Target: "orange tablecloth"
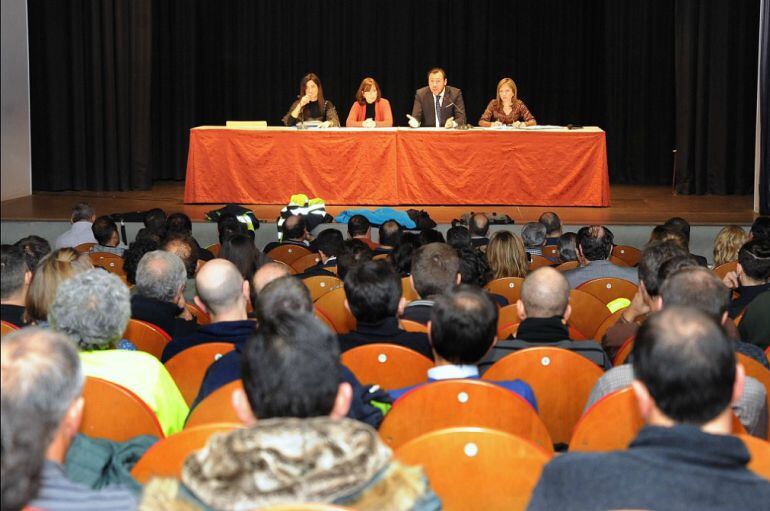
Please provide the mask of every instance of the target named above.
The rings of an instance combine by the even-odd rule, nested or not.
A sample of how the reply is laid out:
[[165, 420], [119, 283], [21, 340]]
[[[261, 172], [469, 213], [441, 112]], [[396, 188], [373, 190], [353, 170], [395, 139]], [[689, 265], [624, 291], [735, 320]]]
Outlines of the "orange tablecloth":
[[577, 131], [418, 130], [404, 129], [354, 130], [350, 129], [297, 131], [292, 129], [243, 130], [222, 128], [199, 127], [191, 130], [185, 193], [185, 203], [239, 203], [286, 204], [292, 194], [300, 193], [325, 199], [328, 204], [363, 205], [432, 204], [508, 204], [558, 206], [609, 206], [609, 188], [605, 133], [596, 127]]

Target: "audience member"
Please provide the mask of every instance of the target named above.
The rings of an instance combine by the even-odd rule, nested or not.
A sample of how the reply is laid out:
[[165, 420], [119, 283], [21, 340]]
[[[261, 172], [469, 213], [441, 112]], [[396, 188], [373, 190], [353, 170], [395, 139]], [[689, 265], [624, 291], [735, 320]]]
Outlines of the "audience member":
[[277, 242], [270, 242], [264, 247], [263, 252], [269, 256], [269, 252], [274, 248], [285, 244], [300, 246], [307, 249], [312, 250], [309, 245], [309, 241], [311, 237], [307, 229], [304, 216], [300, 215], [292, 215], [285, 219], [284, 223], [281, 227], [282, 237], [281, 241]]
[[729, 272], [725, 277], [723, 282], [738, 294], [737, 298], [732, 300], [729, 307], [729, 314], [731, 318], [737, 317], [751, 302], [755, 297], [764, 292], [770, 290], [770, 240], [752, 240], [743, 245], [739, 251], [737, 268], [735, 272]]
[[344, 248], [343, 234], [335, 228], [329, 228], [320, 232], [316, 238], [314, 244], [319, 256], [321, 260], [315, 265], [308, 268], [298, 277], [302, 279], [313, 276], [336, 276], [333, 270], [337, 265], [337, 258], [342, 252]]
[[452, 227], [447, 231], [447, 235], [446, 237], [448, 245], [457, 250], [464, 248], [472, 248], [472, 240], [470, 232], [466, 227], [458, 225]]
[[[284, 264], [275, 262], [270, 262], [259, 268], [255, 274], [252, 282], [252, 286], [255, 296], [269, 283], [281, 277], [290, 276], [291, 274], [288, 266]], [[254, 303], [254, 308], [256, 311], [256, 303]]]
[[688, 244], [687, 240], [682, 232], [673, 229], [663, 225], [658, 225], [652, 230], [647, 244], [659, 243], [665, 241], [673, 241], [682, 247], [686, 251], [689, 253]]
[[390, 255], [391, 262], [398, 274], [402, 277], [408, 277], [411, 273], [412, 261], [415, 253], [420, 246], [419, 238], [415, 233], [406, 232], [401, 235], [399, 244]]
[[344, 352], [359, 346], [376, 343], [384, 343], [400, 345], [432, 358], [433, 354], [426, 335], [422, 333], [404, 331], [399, 327], [398, 316], [403, 310], [405, 302], [402, 296], [402, 287], [401, 280], [386, 261], [370, 261], [357, 266], [349, 270], [344, 281], [346, 299], [345, 304], [356, 319], [357, 323], [355, 330], [339, 336], [340, 351]]
[[557, 244], [557, 255], [559, 264], [571, 261], [577, 261], [577, 248], [576, 243], [577, 239], [577, 235], [572, 232], [563, 233], [558, 239]]
[[2, 509], [12, 511], [23, 509], [70, 510], [109, 510], [116, 511], [137, 509], [136, 499], [128, 490], [112, 487], [95, 490], [69, 480], [64, 470], [64, 460], [82, 420], [84, 405], [82, 394], [84, 376], [78, 354], [71, 341], [63, 335], [46, 329], [27, 328], [4, 338], [0, 347], [2, 386]]
[[[461, 283], [483, 287], [491, 280], [491, 271], [484, 255], [478, 251], [469, 246], [456, 249], [460, 264], [459, 269], [461, 277]], [[506, 301], [501, 306], [507, 305], [507, 300], [503, 297], [499, 297]], [[498, 297], [501, 295], [493, 295]]]
[[557, 269], [542, 267], [529, 274], [524, 280], [521, 290], [521, 297], [516, 306], [521, 322], [518, 327], [514, 340], [500, 340], [479, 365], [483, 372], [496, 361], [511, 353], [519, 350], [537, 346], [556, 347], [572, 350], [595, 363], [604, 369], [611, 368], [611, 362], [600, 346], [593, 342], [571, 341], [567, 322], [572, 312], [569, 302], [570, 287], [566, 279]]
[[[495, 343], [498, 317], [498, 309], [484, 292], [477, 288], [462, 284], [445, 295], [437, 297], [429, 324], [429, 337], [436, 361], [435, 366], [427, 371], [428, 382], [451, 379], [479, 379], [478, 363], [489, 351]], [[537, 403], [533, 390], [523, 380], [518, 379], [510, 381], [493, 382], [521, 396], [537, 411]], [[390, 396], [397, 398], [420, 385], [389, 391]]]
[[218, 257], [229, 261], [234, 264], [241, 274], [244, 280], [251, 281], [257, 269], [268, 260], [266, 256], [258, 250], [252, 238], [246, 234], [234, 234], [225, 240], [220, 249]]
[[255, 236], [255, 232], [247, 227], [245, 223], [239, 221], [235, 215], [227, 213], [223, 213], [217, 220], [218, 238], [220, 245], [223, 245], [226, 240], [232, 236], [238, 234], [245, 234], [254, 240]]
[[749, 240], [770, 240], [770, 216], [759, 216], [753, 221], [749, 234]]
[[100, 216], [92, 223], [92, 232], [98, 244], [90, 248], [90, 253], [110, 253], [122, 256], [126, 248], [121, 242], [117, 225], [109, 216]]
[[[186, 459], [180, 479], [186, 491], [172, 491], [173, 495], [216, 509], [261, 509], [273, 505], [312, 501], [331, 503], [362, 510], [390, 509], [398, 501], [400, 509], [438, 509], [439, 503], [420, 470], [406, 467], [393, 460], [391, 451], [382, 442], [373, 428], [359, 422], [346, 419], [353, 397], [351, 386], [345, 382], [334, 335], [309, 314], [282, 317], [273, 324], [259, 329], [256, 336], [246, 344], [243, 356], [243, 390], [235, 390], [232, 401], [234, 408], [246, 427], [212, 437], [207, 446]], [[152, 484], [145, 492], [145, 498], [152, 496], [154, 489]], [[223, 487], [223, 480], [239, 482]], [[166, 494], [169, 481], [162, 485]]]
[[198, 259], [204, 261], [208, 261], [214, 258], [214, 256], [209, 250], [202, 248], [196, 239], [192, 236], [192, 223], [190, 218], [186, 215], [182, 213], [173, 213], [166, 220], [165, 229], [167, 235], [174, 233], [188, 234], [192, 239]]
[[609, 261], [613, 246], [613, 235], [607, 228], [599, 225], [593, 225], [579, 229], [577, 236], [577, 255], [581, 266], [565, 272], [565, 276], [573, 289], [583, 283], [597, 278], [610, 277], [623, 279], [638, 285], [638, 278], [636, 269], [616, 265]]
[[452, 289], [455, 285], [460, 283], [461, 276], [459, 272], [460, 266], [459, 258], [454, 250], [444, 243], [433, 243], [419, 247], [412, 258], [410, 281], [419, 298], [411, 302], [404, 308], [402, 318], [415, 321], [426, 325], [430, 319], [431, 310], [436, 297]]
[[136, 272], [139, 262], [146, 253], [159, 249], [159, 243], [151, 236], [144, 236], [131, 243], [128, 248], [123, 254], [123, 270], [126, 276], [126, 281], [131, 285], [136, 285]]
[[159, 250], [146, 253], [139, 263], [136, 273], [136, 283], [131, 299], [131, 318], [148, 322], [162, 329], [171, 337], [181, 336], [194, 332], [197, 327], [197, 323], [187, 308], [183, 294], [187, 276], [186, 270], [180, 258], [171, 253]]
[[528, 506], [528, 510], [643, 509], [765, 509], [770, 499], [770, 484], [747, 469], [750, 456], [741, 439], [730, 435], [732, 423], [730, 406], [743, 392], [744, 373], [742, 367], [736, 365], [732, 348], [719, 327], [704, 314], [695, 310], [675, 307], [652, 316], [640, 330], [634, 349], [634, 389], [640, 414], [646, 424], [627, 450], [608, 453], [569, 453], [554, 458], [545, 468]]
[[420, 231], [419, 236], [420, 245], [426, 245], [432, 243], [445, 243], [445, 239], [442, 233], [435, 229], [424, 229]]
[[734, 225], [730, 225], [721, 229], [715, 239], [713, 252], [714, 258], [714, 267], [730, 262], [737, 261], [740, 248], [748, 241], [748, 235], [740, 226]]
[[21, 249], [28, 267], [30, 271], [34, 272], [43, 258], [47, 255], [51, 253], [51, 247], [47, 240], [39, 236], [32, 235], [22, 238], [14, 244]]
[[484, 251], [489, 242], [488, 234], [489, 230], [489, 219], [485, 213], [477, 213], [472, 215], [468, 226], [472, 239], [471, 243], [473, 247]]
[[[672, 217], [666, 221], [663, 225], [671, 230], [680, 232], [684, 237], [686, 243], [685, 247], [689, 253], [690, 235], [690, 230], [691, 230], [689, 222], [683, 218], [679, 217]], [[707, 266], [707, 261], [705, 257], [696, 254], [692, 254], [698, 261], [701, 266]]]
[[160, 208], [154, 208], [145, 212], [143, 219], [144, 227], [136, 234], [136, 240], [137, 240], [147, 237], [156, 238], [160, 240], [164, 238], [166, 234], [165, 229], [167, 218], [165, 211]]
[[525, 250], [530, 256], [534, 255], [543, 256], [543, 252], [542, 249], [546, 242], [546, 228], [542, 223], [536, 222], [529, 222], [522, 227], [522, 240], [524, 244]]
[[197, 306], [211, 317], [211, 324], [199, 326], [194, 333], [175, 337], [168, 343], [163, 351], [161, 361], [165, 363], [176, 354], [191, 347], [210, 342], [230, 342], [237, 345], [245, 342], [247, 338], [254, 334], [256, 326], [254, 321], [247, 318], [247, 305], [250, 299], [249, 281], [245, 281], [235, 265], [229, 261], [222, 259], [214, 259], [203, 266], [196, 277], [196, 283], [198, 294], [194, 299]]
[[343, 281], [350, 268], [371, 260], [373, 259], [374, 253], [366, 244], [359, 240], [354, 239], [344, 241], [342, 252], [337, 259], [337, 277]]
[[131, 312], [128, 289], [117, 276], [98, 269], [93, 269], [77, 275], [61, 284], [49, 314], [49, 320], [52, 328], [70, 336], [80, 349], [80, 358], [86, 375], [101, 378], [126, 387], [142, 399], [155, 413], [166, 436], [181, 430], [189, 409], [176, 385], [166, 369], [154, 356], [144, 352], [114, 349], [126, 328]]
[[187, 277], [184, 290], [184, 296], [186, 303], [192, 303], [197, 293], [195, 278], [196, 273], [204, 261], [198, 259], [198, 254], [195, 248], [195, 242], [190, 234], [171, 232], [163, 240], [159, 248], [165, 251], [177, 255], [182, 261], [185, 268]]
[[49, 311], [61, 283], [77, 274], [93, 268], [89, 256], [85, 254], [80, 254], [71, 248], [59, 249], [44, 257], [33, 274], [26, 297], [23, 321], [28, 324], [47, 325]]
[[394, 220], [388, 220], [381, 225], [378, 230], [379, 236], [379, 244], [376, 248], [376, 254], [391, 254], [395, 248], [401, 243], [402, 228], [400, 224]]
[[26, 325], [23, 319], [25, 302], [32, 278], [32, 273], [27, 266], [22, 251], [14, 245], [3, 244], [0, 248], [0, 320], [20, 328]]
[[91, 227], [96, 218], [94, 210], [89, 204], [81, 202], [76, 204], [73, 209], [70, 220], [72, 225], [69, 229], [57, 237], [54, 243], [53, 249], [76, 247], [81, 244], [88, 243], [97, 243]]
[[544, 212], [539, 218], [538, 222], [544, 225], [546, 229], [546, 240], [545, 245], [557, 245], [562, 234], [562, 227], [560, 217], [554, 212]]
[[371, 240], [371, 225], [368, 219], [362, 215], [354, 215], [349, 219], [347, 228], [350, 239], [357, 239], [369, 246], [372, 250], [376, 250], [378, 245]]
[[767, 291], [755, 297], [745, 310], [744, 315], [738, 326], [740, 337], [743, 341], [757, 346], [764, 350], [770, 349], [770, 313], [770, 291]]
[[521, 238], [517, 235], [505, 230], [495, 232], [488, 244], [486, 251], [486, 258], [488, 262], [494, 279], [509, 277], [523, 278], [527, 272], [528, 264], [527, 255]]

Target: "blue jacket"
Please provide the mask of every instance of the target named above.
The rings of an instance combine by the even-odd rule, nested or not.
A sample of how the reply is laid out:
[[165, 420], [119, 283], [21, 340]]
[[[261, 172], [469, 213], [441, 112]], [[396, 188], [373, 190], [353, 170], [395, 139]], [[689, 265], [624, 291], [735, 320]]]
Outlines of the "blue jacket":
[[250, 337], [255, 334], [256, 328], [256, 323], [252, 320], [241, 320], [237, 321], [232, 321], [218, 322], [205, 325], [199, 326], [195, 332], [186, 335], [176, 336], [166, 345], [162, 354], [161, 362], [165, 363], [175, 355], [184, 350], [201, 344], [215, 342], [229, 342], [237, 344], [243, 343]]

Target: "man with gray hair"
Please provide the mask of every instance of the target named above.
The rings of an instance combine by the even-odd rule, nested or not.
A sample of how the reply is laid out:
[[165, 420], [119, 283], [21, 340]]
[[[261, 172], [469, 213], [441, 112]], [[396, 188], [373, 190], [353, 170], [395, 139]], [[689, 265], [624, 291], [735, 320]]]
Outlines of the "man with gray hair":
[[546, 227], [542, 224], [538, 222], [529, 222], [522, 227], [522, 239], [524, 243], [527, 254], [532, 255], [543, 256], [543, 248], [546, 238]]
[[64, 335], [47, 329], [27, 328], [5, 337], [0, 345], [2, 410], [2, 510], [17, 510], [26, 506], [53, 511], [64, 510], [127, 510], [136, 508], [136, 498], [127, 490], [113, 487], [97, 490], [72, 482], [66, 476], [63, 465], [65, 457], [82, 419], [84, 404], [82, 393], [84, 377], [77, 351], [72, 342]]
[[94, 210], [89, 204], [82, 202], [76, 204], [73, 209], [71, 216], [71, 228], [57, 237], [54, 243], [54, 250], [61, 248], [74, 247], [86, 243], [98, 243], [92, 230], [92, 225], [96, 218]]
[[197, 324], [191, 313], [187, 310], [184, 295], [184, 290], [187, 278], [187, 272], [183, 262], [176, 254], [159, 250], [146, 253], [140, 261], [136, 273], [136, 284], [131, 301], [131, 318], [150, 323], [162, 329], [171, 337], [185, 335], [195, 331]]
[[249, 282], [244, 280], [236, 266], [230, 261], [223, 259], [213, 259], [204, 265], [198, 273], [195, 280], [198, 294], [194, 299], [197, 306], [210, 315], [211, 324], [199, 326], [195, 332], [181, 336], [175, 336], [165, 348], [161, 359], [164, 363], [178, 353], [193, 346], [210, 342], [229, 342], [239, 346], [255, 333], [255, 322], [247, 317], [247, 304], [249, 300]]
[[491, 364], [509, 354], [522, 349], [539, 346], [569, 349], [587, 358], [604, 369], [611, 368], [610, 359], [597, 343], [571, 340], [567, 323], [572, 311], [569, 301], [570, 286], [561, 272], [549, 267], [542, 267], [527, 275], [522, 285], [521, 296], [516, 305], [521, 322], [513, 339], [499, 341], [479, 365], [484, 372]]

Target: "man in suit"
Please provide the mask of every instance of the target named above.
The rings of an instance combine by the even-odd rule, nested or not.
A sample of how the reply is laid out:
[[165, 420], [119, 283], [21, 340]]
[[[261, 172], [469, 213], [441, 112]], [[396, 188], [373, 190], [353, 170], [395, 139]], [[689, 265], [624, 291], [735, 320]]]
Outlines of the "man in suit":
[[418, 89], [416, 93], [412, 113], [409, 117], [409, 125], [416, 128], [420, 126], [431, 127], [453, 127], [466, 124], [465, 108], [461, 90], [447, 85], [446, 72], [440, 68], [432, 68], [428, 74], [428, 86]]

